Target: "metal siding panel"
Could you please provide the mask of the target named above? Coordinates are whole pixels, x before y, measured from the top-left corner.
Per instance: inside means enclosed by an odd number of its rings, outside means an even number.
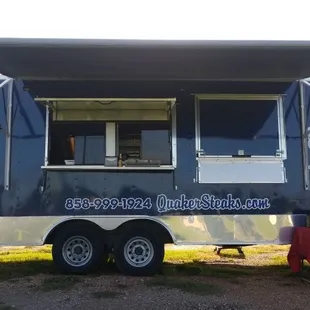
[[[236,216],[230,215],[213,215],[205,216],[201,215],[195,216],[139,217],[121,216],[123,217],[107,216],[86,216],[82,217],[64,216],[45,216],[39,217],[35,216],[25,217],[0,217],[0,245],[3,246],[9,245],[13,246],[42,245],[50,232],[58,225],[66,221],[76,219],[90,221],[107,230],[112,230],[124,223],[131,220],[141,219],[154,221],[162,225],[168,230],[176,244],[189,244],[216,245],[239,244],[237,245],[250,244],[262,244],[266,243],[281,244],[289,244],[292,239],[292,235],[297,221],[299,225],[303,226],[306,222],[306,216],[302,214],[298,215],[240,215]]]
[[[213,84],[208,83],[186,84],[185,91],[181,84],[155,84],[142,89],[138,87],[139,83],[134,87],[130,83],[125,88],[124,92],[133,93],[155,94],[162,91],[168,96],[170,92],[178,97],[177,117],[178,121],[177,133],[178,137],[178,167],[174,172],[164,173],[137,172],[133,173],[117,172],[67,172],[63,173],[47,171],[46,184],[42,180],[43,174],[40,167],[44,159],[44,118],[45,112],[38,107],[20,87],[18,92],[22,99],[22,105],[28,109],[22,112],[21,120],[14,120],[19,128],[13,139],[13,177],[14,190],[4,194],[1,188],[1,216],[13,215],[17,218],[21,216],[58,215],[66,215],[91,214],[97,217],[101,213],[95,210],[68,212],[64,209],[65,198],[70,197],[84,197],[88,195],[95,195],[99,197],[111,196],[124,197],[150,197],[154,200],[158,194],[162,193],[173,199],[178,199],[183,194],[188,198],[197,198],[206,193],[214,196],[218,199],[224,199],[230,194],[244,201],[249,198],[268,198],[270,202],[270,207],[263,210],[256,209],[224,210],[215,209],[203,210],[171,210],[164,215],[170,216],[211,215],[220,213],[221,215],[272,214],[284,214],[309,213],[310,199],[308,192],[303,191],[302,178],[300,129],[298,99],[295,92],[296,84],[290,88],[285,99],[285,111],[288,157],[285,163],[289,183],[279,184],[202,184],[194,183],[196,163],[194,128],[194,110],[192,98],[190,94],[193,88],[207,89],[215,91],[232,89],[236,92],[264,92],[269,89],[274,94],[273,86],[283,88],[276,84],[243,84],[227,83]],[[93,88],[74,86],[69,83],[55,83],[62,86],[60,90],[69,93],[73,91],[89,93]],[[134,215],[157,214],[156,208],[151,212],[143,210],[136,211]],[[118,83],[114,83],[112,92],[119,91]],[[112,216],[123,215],[122,210],[116,210]],[[45,190],[41,196],[39,189],[43,183]],[[29,119],[33,129],[29,131]],[[105,91],[111,89],[104,87]]]
[[[240,162],[225,162],[219,161],[217,162],[205,161],[204,162],[202,158],[199,162],[199,183],[206,183],[217,184],[221,183],[225,184],[236,183],[242,184],[243,183],[285,183],[283,163],[279,161],[265,162],[252,162],[248,161]]]

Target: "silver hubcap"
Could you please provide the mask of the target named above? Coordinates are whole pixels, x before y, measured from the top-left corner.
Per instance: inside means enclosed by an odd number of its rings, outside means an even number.
[[[124,248],[124,256],[126,260],[131,266],[138,267],[143,267],[149,264],[152,259],[153,259],[154,253],[154,249],[152,244],[148,239],[141,237],[134,237],[127,242]]]
[[[92,245],[88,239],[84,237],[80,236],[76,236],[69,238],[65,243],[63,247],[62,252],[63,257],[68,264],[72,266],[79,267],[81,267],[85,265],[89,262],[92,257],[93,249]]]

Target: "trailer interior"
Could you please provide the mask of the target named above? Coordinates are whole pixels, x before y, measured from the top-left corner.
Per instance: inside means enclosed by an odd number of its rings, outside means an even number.
[[[176,165],[175,161],[176,155],[175,98],[38,98],[34,100],[44,103],[47,109],[47,115],[46,132],[48,132],[46,143],[47,147],[43,169],[97,169],[173,169]]]

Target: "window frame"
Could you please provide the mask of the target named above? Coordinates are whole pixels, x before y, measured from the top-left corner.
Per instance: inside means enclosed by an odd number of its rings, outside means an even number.
[[[233,155],[206,155],[202,153],[201,144],[200,116],[200,101],[217,100],[225,100],[229,101],[238,100],[268,101],[276,101],[277,107],[278,130],[279,138],[278,150],[276,150],[277,154],[275,155],[254,155],[246,159],[257,158],[280,158],[284,160],[287,158],[287,153],[285,131],[284,117],[283,102],[283,95],[260,95],[238,94],[195,94],[195,141],[196,151],[197,157],[204,158],[233,158]]]
[[[174,170],[177,166],[177,136],[176,103],[176,98],[35,98],[35,101],[44,104],[46,108],[45,140],[44,165],[40,168],[48,170],[145,170]],[[52,122],[53,104],[58,101],[71,101],[71,103],[85,101],[89,102],[92,101],[102,101],[135,102],[158,102],[166,102],[170,112],[170,118],[166,120],[171,123],[171,132],[170,136],[171,140],[171,165],[162,165],[158,167],[150,166],[115,167],[109,167],[102,165],[49,165],[50,133],[50,122]],[[119,122],[115,119],[115,123]],[[115,142],[117,145],[117,137]],[[105,123],[108,121],[102,121]]]
[[[193,94],[195,102],[195,150],[197,165],[196,177],[195,182],[202,183],[212,183],[212,180],[204,181],[202,179],[201,173],[203,165],[209,165],[216,164],[223,167],[230,164],[248,164],[253,166],[259,164],[274,164],[279,166],[279,169],[283,169],[283,174],[281,177],[281,181],[266,181],[259,180],[258,183],[283,183],[287,182],[286,177],[284,162],[287,158],[287,151],[285,127],[284,114],[283,99],[284,95],[280,94]],[[209,155],[201,149],[201,144],[200,109],[201,101],[207,101],[210,100],[228,100],[242,100],[265,101],[276,101],[277,109],[278,131],[278,148],[275,155],[253,155],[250,157],[236,157],[232,155]],[[240,181],[229,181],[228,183],[244,183]],[[227,183],[225,180],[221,182],[213,182],[216,183]],[[250,184],[253,181],[249,181]]]

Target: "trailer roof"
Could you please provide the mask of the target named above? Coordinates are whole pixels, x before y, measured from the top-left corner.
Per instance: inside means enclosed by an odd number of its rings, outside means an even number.
[[[0,39],[0,72],[10,77],[28,80],[166,80],[196,80],[269,81],[292,81],[310,76],[310,41],[186,41],[176,40],[172,41],[124,40],[58,39],[5,39]]]

